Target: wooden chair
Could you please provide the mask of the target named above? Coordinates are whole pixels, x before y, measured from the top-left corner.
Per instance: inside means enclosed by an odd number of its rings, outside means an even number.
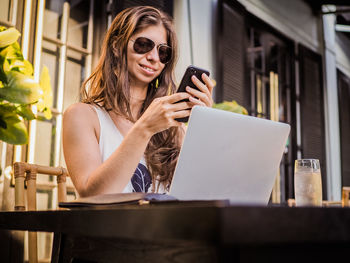
[[[66,169],[62,167],[55,167],[45,166],[20,162],[16,162],[13,166],[14,175],[15,179],[15,210],[20,211],[33,211],[37,210],[37,206],[36,193],[37,187],[36,182],[37,174],[45,174],[50,175],[57,176],[58,198],[58,202],[63,202],[67,201],[67,197],[66,178],[69,175]],[[38,262],[37,243],[37,232],[28,232],[28,241],[29,263]],[[27,205],[26,207],[25,200],[25,182],[27,189]]]
[[[350,206],[349,199],[350,201],[350,187],[346,186],[342,187],[342,205],[343,207],[347,207]]]
[[[342,205],[342,201],[331,201],[323,200],[322,203],[322,207],[329,207],[336,206],[340,206],[344,207],[349,205]],[[287,201],[287,205],[290,207],[296,207],[295,199],[288,199]]]

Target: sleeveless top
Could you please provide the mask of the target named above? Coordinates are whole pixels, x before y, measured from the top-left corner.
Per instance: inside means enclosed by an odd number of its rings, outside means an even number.
[[[99,146],[102,158],[102,162],[108,159],[110,155],[114,152],[121,143],[123,139],[123,136],[117,128],[110,116],[106,111],[102,109],[97,106],[93,106],[96,112],[99,120],[100,128]],[[150,192],[152,188],[151,186],[152,180],[145,161],[143,157],[139,163],[131,179],[126,186],[123,191],[123,193],[138,192]]]

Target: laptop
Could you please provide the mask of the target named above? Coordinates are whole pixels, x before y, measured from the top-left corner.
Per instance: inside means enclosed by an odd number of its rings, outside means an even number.
[[[230,204],[259,205],[268,205],[273,186],[280,167],[280,164],[290,130],[290,125],[283,123],[207,107],[196,106],[192,109],[187,130],[181,150],[170,189],[169,194],[180,200],[228,200]]]

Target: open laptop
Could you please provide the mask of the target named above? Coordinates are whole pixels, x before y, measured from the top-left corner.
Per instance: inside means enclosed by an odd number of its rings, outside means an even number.
[[[169,194],[180,200],[229,200],[231,204],[267,205],[278,172],[288,136],[290,131],[290,125],[283,123],[206,107],[195,106],[192,110],[183,144],[173,178]]]

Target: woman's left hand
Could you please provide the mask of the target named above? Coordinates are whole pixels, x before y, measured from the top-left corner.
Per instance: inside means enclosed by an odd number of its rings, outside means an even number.
[[[203,106],[212,107],[213,103],[212,94],[213,89],[215,85],[211,79],[204,73],[202,75],[202,79],[204,83],[197,78],[194,74],[191,78],[192,81],[195,85],[201,91],[199,91],[188,86],[186,87],[186,91],[193,96],[188,99],[195,105],[199,105]]]

